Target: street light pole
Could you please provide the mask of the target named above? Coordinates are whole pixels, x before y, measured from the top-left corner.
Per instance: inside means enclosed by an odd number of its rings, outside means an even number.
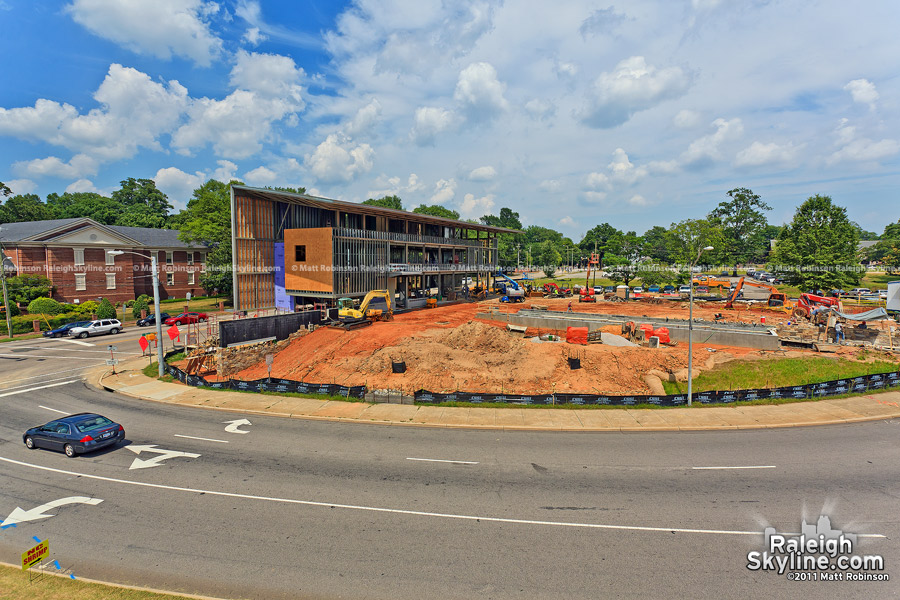
[[[689,284],[690,288],[689,295],[689,328],[688,351],[688,386],[687,405],[692,407],[692,364],[693,360],[692,347],[692,341],[693,319],[692,315],[693,299],[693,268],[699,260],[702,252],[712,250],[713,246],[708,246],[699,250],[695,261],[691,264],[689,274]]]
[[[154,308],[156,331],[156,336],[158,355],[158,376],[161,378],[164,374],[164,358],[161,317],[157,260],[157,253],[153,252],[149,256],[133,251],[109,250],[108,254],[115,256],[127,253],[150,259],[151,263],[153,292],[154,296]]]

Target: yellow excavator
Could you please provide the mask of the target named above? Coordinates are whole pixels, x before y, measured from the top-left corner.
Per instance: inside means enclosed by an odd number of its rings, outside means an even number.
[[[390,294],[387,290],[373,290],[368,292],[361,302],[359,308],[355,308],[352,299],[348,297],[339,299],[337,303],[338,313],[338,321],[331,325],[347,330],[369,325],[375,321],[380,320],[386,321],[393,319],[393,313]],[[387,306],[386,310],[371,308],[368,307],[374,298],[383,298]]]

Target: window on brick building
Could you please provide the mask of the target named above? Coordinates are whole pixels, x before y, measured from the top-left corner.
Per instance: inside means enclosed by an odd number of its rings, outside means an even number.
[[[189,265],[193,265],[194,263],[194,252],[188,252],[187,255],[187,264]]]
[[[165,263],[168,265],[172,265],[173,263],[173,252],[171,251],[166,251]]]
[[[188,273],[188,284],[190,285],[194,285],[195,283],[195,273],[196,272],[192,271]]]
[[[167,272],[166,275],[166,281],[167,285],[174,285],[175,281],[174,272]]]
[[[107,250],[105,254],[106,259],[105,262],[107,266],[111,266],[115,264],[115,255],[111,255]]]
[[[116,289],[116,273],[106,273],[106,286],[108,290],[112,290]]]
[[[201,272],[205,272],[206,268],[206,257],[205,253],[199,253],[199,259],[201,266]]]
[[[82,273],[77,273],[73,276],[75,276],[75,291],[82,291],[86,290],[86,274]]]
[[[80,248],[73,249],[74,255],[74,266],[84,266],[84,249]]]

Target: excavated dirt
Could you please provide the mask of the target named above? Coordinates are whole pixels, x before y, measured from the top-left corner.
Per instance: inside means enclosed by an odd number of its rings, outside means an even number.
[[[658,348],[622,348],[603,345],[576,346],[564,343],[532,342],[530,336],[558,331],[529,329],[527,338],[513,337],[500,323],[477,321],[475,315],[498,303],[490,301],[477,304],[459,304],[397,315],[393,322],[378,322],[369,327],[347,332],[324,327],[292,342],[275,356],[271,376],[311,382],[366,386],[372,389],[386,389],[515,393],[590,392],[609,394],[650,393],[643,376],[650,371],[673,373],[686,367],[687,353],[685,344]],[[618,303],[578,304],[576,299],[572,311],[635,315],[636,319],[653,314],[666,314],[666,306],[638,302]],[[718,358],[746,356],[755,350],[698,344],[695,348],[694,367],[701,370],[709,357],[706,348],[716,351]],[[513,307],[504,304],[502,310],[516,310],[522,306],[546,305],[557,310],[566,310],[569,300],[533,299]],[[233,374],[234,378],[250,380],[267,377],[266,364],[259,363]],[[695,306],[695,318],[712,318],[719,309]],[[392,361],[405,361],[408,370],[400,375],[392,373]],[[569,355],[581,358],[581,369],[571,370],[567,359]],[[603,331],[620,334],[618,326],[608,326]],[[675,313],[676,302],[667,311]]]

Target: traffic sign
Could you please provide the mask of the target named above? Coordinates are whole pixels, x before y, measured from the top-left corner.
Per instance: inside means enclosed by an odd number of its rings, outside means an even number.
[[[108,366],[114,366],[118,364],[120,360],[116,359],[108,359],[107,358],[106,363]]]
[[[26,570],[49,556],[49,540],[44,540],[22,554],[22,571]]]
[[[112,352],[117,351],[117,347],[113,345],[108,345],[108,350],[110,350]]]
[[[149,346],[149,342],[145,336],[142,336],[138,341],[140,348],[141,346],[142,352],[146,351]]]

